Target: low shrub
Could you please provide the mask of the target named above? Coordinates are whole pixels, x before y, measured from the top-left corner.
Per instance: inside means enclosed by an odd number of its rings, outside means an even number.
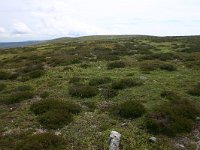
[[[4,72],[6,71],[0,71],[0,80],[9,80],[16,79],[18,75],[14,73]]]
[[[142,85],[144,83],[142,81],[138,79],[126,78],[127,79],[122,79],[118,81],[113,82],[112,85],[111,85],[113,89],[121,90],[122,89],[133,87]]]
[[[175,100],[180,99],[180,96],[176,93],[172,91],[164,91],[161,93],[161,97],[165,98],[169,100]]]
[[[120,61],[117,61],[109,63],[108,62],[107,67],[108,69],[121,68],[125,68],[126,66],[126,64],[124,62]]]
[[[30,91],[34,89],[29,85],[20,85],[22,86],[18,86],[14,91]]]
[[[29,77],[35,79],[33,78],[38,78],[42,76],[43,74],[44,76],[45,71],[43,70],[35,70],[30,72],[26,75]]]
[[[198,106],[193,102],[189,100],[181,99],[173,99],[173,101],[169,101],[164,103],[160,106],[154,111],[148,114],[146,120],[146,124],[147,128],[151,133],[158,134],[164,134],[168,136],[174,136],[180,133],[186,133],[191,131],[196,118],[200,114],[200,110]]]
[[[115,90],[109,87],[105,87],[107,88],[102,88],[102,91],[101,89],[100,94],[102,97],[107,99],[112,98],[118,95],[118,92]]]
[[[81,107],[77,104],[72,102],[67,101],[55,100],[50,99],[48,100],[44,100],[36,102],[31,105],[30,109],[34,114],[38,115],[48,112],[48,111],[57,110],[69,111],[71,113],[76,114],[80,112],[81,111]]]
[[[36,134],[31,136],[19,143],[17,145],[15,149],[16,150],[54,150],[58,149],[60,150],[65,149],[65,145],[66,143],[64,139],[63,138],[50,133],[44,133],[40,134]]]
[[[69,95],[76,97],[87,98],[93,97],[97,95],[98,95],[99,91],[98,91],[97,87],[88,85],[72,84],[74,85],[70,85],[69,88]]]
[[[200,82],[198,83],[191,88],[188,92],[190,95],[195,96],[200,96]]]
[[[41,93],[40,96],[40,97],[44,99],[48,97],[49,96],[49,92],[47,91],[45,91]]]
[[[70,77],[69,83],[77,83],[81,81],[81,78],[79,77],[72,77],[71,79]]]
[[[21,91],[13,93],[12,93],[9,95],[4,96],[0,98],[0,103],[9,104],[13,104],[18,103],[24,100],[33,98],[34,97],[34,93],[31,91]]]
[[[158,67],[162,70],[171,71],[176,71],[177,69],[174,65],[170,64],[162,64]]]
[[[159,63],[156,61],[146,61],[140,64],[140,70],[146,72],[157,70],[159,66]]]
[[[91,66],[89,64],[83,63],[79,65],[81,66],[80,67],[84,69],[89,68]]]
[[[137,118],[141,116],[145,113],[145,109],[143,105],[140,102],[136,101],[129,100],[127,101],[126,101],[120,104],[114,108],[117,114],[122,117],[124,118],[131,119]]]
[[[94,78],[89,81],[89,85],[94,86],[100,85],[104,84],[109,83],[111,82],[111,78],[109,77],[100,77],[98,78]]]
[[[72,121],[73,121],[73,115],[71,114],[76,114],[80,112],[81,110],[80,106],[72,102],[63,101],[59,100],[44,100],[33,103],[31,106],[30,109],[34,114],[38,115],[38,120],[41,124],[44,127],[48,129],[56,129],[61,128],[66,125]]]
[[[69,123],[73,121],[73,117],[71,113],[67,111],[63,110],[55,109],[54,110],[48,111],[40,115],[38,119],[42,126],[46,128],[47,129],[58,129],[63,127]]]
[[[2,83],[0,83],[0,91],[2,91],[6,88],[6,84]]]

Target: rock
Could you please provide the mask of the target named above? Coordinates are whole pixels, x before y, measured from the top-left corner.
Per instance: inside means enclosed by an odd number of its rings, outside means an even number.
[[[116,131],[111,131],[111,133],[109,139],[109,150],[119,150],[119,146],[120,142],[121,134]]]
[[[155,137],[151,137],[150,136],[149,141],[153,143],[157,142],[157,138]]]
[[[184,145],[180,144],[176,144],[178,148],[184,149],[186,147]]]
[[[200,117],[196,117],[196,120],[199,121],[200,121]]]
[[[122,123],[121,126],[123,127],[129,125],[126,123]]]
[[[61,135],[61,131],[56,131],[55,134],[56,135],[58,136]]]

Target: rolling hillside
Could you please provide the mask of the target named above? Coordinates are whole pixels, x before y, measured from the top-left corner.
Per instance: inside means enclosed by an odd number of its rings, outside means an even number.
[[[107,150],[109,146],[108,141],[109,134],[113,130],[117,131],[122,134],[120,150],[177,150],[181,149],[196,150],[198,146],[200,137],[200,36],[164,37],[132,35],[105,36],[91,36],[76,38],[61,38],[26,47],[5,48],[0,50],[0,149],[5,150],[45,150],[49,149],[62,150]],[[157,141],[149,141],[151,137],[155,137]]]

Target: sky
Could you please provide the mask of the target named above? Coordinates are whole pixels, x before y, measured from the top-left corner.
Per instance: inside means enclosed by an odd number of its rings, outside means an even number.
[[[135,34],[165,36],[190,35],[200,35],[200,0],[97,0],[24,0],[0,0],[0,42],[40,40],[52,39],[62,37],[74,37],[92,35],[96,35]]]

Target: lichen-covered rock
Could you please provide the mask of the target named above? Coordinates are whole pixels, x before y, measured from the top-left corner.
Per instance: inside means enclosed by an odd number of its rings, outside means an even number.
[[[119,150],[119,146],[120,142],[121,134],[116,131],[111,131],[110,138],[109,136],[109,141],[110,147],[109,145],[109,150]]]

